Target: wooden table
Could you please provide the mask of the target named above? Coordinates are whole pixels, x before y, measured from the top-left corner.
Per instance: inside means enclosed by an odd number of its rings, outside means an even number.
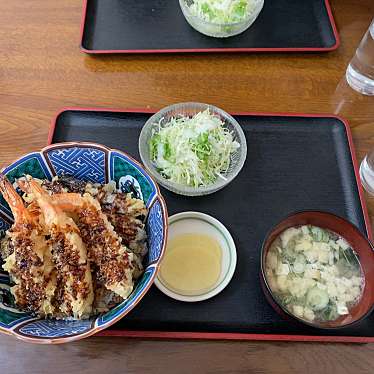
[[[95,106],[119,108],[136,107],[159,108],[175,102],[191,100],[211,103],[230,111],[262,111],[285,112],[334,113],[347,117],[352,127],[358,160],[374,145],[374,99],[357,94],[347,86],[344,76],[346,67],[374,13],[374,0],[332,0],[332,6],[342,41],[341,47],[335,52],[326,54],[180,55],[90,57],[81,53],[78,46],[82,2],[78,0],[49,1],[45,0],[1,0],[0,23],[0,162],[5,165],[20,155],[40,148],[46,144],[49,124],[54,114],[63,106]],[[120,338],[93,338],[68,345],[51,347],[27,345],[7,336],[0,336],[0,372],[5,373],[66,373],[78,371],[84,373],[123,371],[144,373],[152,371],[158,373],[193,373],[198,372],[221,373],[374,373],[374,344],[361,345],[293,343],[237,342],[203,342],[128,340]],[[368,201],[372,222],[374,215],[374,199]]]

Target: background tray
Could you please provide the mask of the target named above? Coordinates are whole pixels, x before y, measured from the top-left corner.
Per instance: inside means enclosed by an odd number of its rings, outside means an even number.
[[[267,302],[261,290],[259,276],[260,246],[268,230],[282,218],[294,211],[309,209],[329,211],[350,220],[366,235],[371,236],[368,218],[360,187],[357,183],[358,174],[348,125],[339,118],[326,116],[251,114],[234,115],[242,126],[247,138],[248,148],[247,160],[241,173],[228,187],[214,194],[200,198],[181,197],[162,189],[170,214],[187,210],[196,210],[212,215],[221,221],[230,231],[237,245],[238,262],[235,274],[229,286],[219,295],[209,300],[194,304],[179,302],[169,298],[153,287],[133,312],[103,334],[107,335],[194,338],[258,339],[270,340],[374,341],[374,314],[361,323],[343,330],[328,332],[307,327],[300,324],[292,324],[281,319]],[[90,109],[67,109],[58,114],[51,127],[49,142],[76,141],[93,141],[123,150],[138,159],[138,137],[142,126],[149,117],[150,113],[131,111],[126,112]]]
[[[339,44],[339,39],[338,35],[328,0],[266,0],[264,7],[259,17],[250,29],[240,35],[225,39],[207,37],[196,31],[188,25],[181,11],[178,0],[84,0],[81,34],[81,49],[87,53],[148,53],[187,52],[211,52],[292,51],[329,51],[337,48]]]

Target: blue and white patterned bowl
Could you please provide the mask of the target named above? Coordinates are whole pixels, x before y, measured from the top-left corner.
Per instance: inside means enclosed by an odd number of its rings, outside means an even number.
[[[145,261],[145,271],[129,298],[108,312],[94,317],[89,320],[73,321],[38,319],[18,310],[14,304],[9,289],[9,277],[7,273],[0,270],[0,331],[13,335],[23,340],[35,343],[48,343],[52,344],[63,343],[81,339],[96,333],[108,327],[129,313],[142,298],[150,287],[158,271],[159,265],[165,251],[167,234],[167,210],[157,185],[144,170],[141,165],[125,153],[92,143],[62,143],[49,146],[38,152],[30,153],[22,157],[3,170],[11,182],[25,174],[29,174],[36,178],[49,179],[56,175],[70,175],[82,180],[103,183],[115,181],[118,189],[124,192],[137,191],[138,197],[143,199],[149,211],[146,223],[148,238],[149,253]],[[8,206],[0,194],[0,238],[5,232],[12,224],[13,218]]]

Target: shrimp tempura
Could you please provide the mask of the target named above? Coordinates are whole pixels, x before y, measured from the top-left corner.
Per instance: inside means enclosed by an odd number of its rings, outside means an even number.
[[[65,214],[58,206],[54,205],[51,196],[34,180],[31,177],[27,177],[26,181],[20,181],[20,187],[26,192],[33,195],[36,202],[39,206],[44,219],[44,223],[49,234],[53,258],[57,272],[57,278],[58,288],[56,294],[55,301],[56,305],[64,315],[69,315],[75,318],[81,318],[88,317],[92,310],[92,305],[94,296],[91,276],[90,265],[87,259],[87,251],[80,235],[80,231],[72,219]]]
[[[86,192],[83,196],[76,193],[62,193],[53,196],[54,204],[66,212],[74,213],[77,217],[78,224],[82,238],[86,245],[90,261],[97,268],[98,278],[104,285],[108,289],[125,299],[129,296],[133,288],[133,275],[135,262],[134,255],[125,246],[121,244],[121,239],[115,231],[105,215],[102,211],[99,202]],[[137,266],[142,266],[140,262]]]
[[[14,224],[7,233],[6,254],[5,263],[2,267],[10,274],[12,281],[16,284],[10,289],[17,303],[23,310],[35,312],[42,316],[54,314],[54,308],[51,301],[52,301],[56,287],[56,279],[53,270],[53,265],[51,251],[49,246],[45,238],[45,234],[38,222],[38,217],[30,213],[24,205],[23,201],[6,177],[0,174],[0,192],[9,205],[14,217]]]

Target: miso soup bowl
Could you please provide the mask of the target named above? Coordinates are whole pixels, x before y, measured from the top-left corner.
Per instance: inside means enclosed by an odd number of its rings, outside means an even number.
[[[261,257],[261,284],[265,295],[268,301],[277,312],[283,317],[288,320],[300,322],[307,325],[321,329],[336,329],[349,326],[367,317],[374,310],[374,249],[373,245],[360,231],[356,226],[342,218],[330,213],[315,211],[303,211],[291,215],[284,219],[273,228],[269,232],[263,243]],[[357,254],[360,263],[364,278],[364,289],[360,301],[351,309],[348,315],[341,316],[337,319],[333,321],[319,322],[310,322],[296,316],[289,311],[281,304],[277,300],[267,280],[265,271],[267,254],[274,240],[284,231],[292,227],[298,227],[304,225],[312,225],[335,232],[346,240]]]

